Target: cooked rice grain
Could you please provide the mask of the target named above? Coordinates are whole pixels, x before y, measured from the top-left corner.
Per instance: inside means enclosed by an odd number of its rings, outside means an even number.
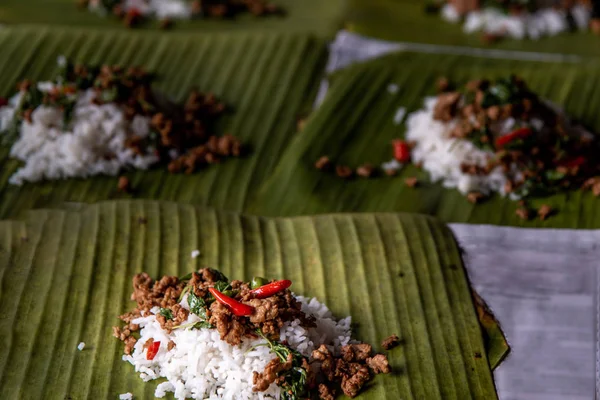
[[[167,381],[159,384],[155,392],[155,396],[161,398],[171,391],[176,399],[277,399],[280,395],[280,389],[276,384],[272,384],[267,391],[256,393],[252,391],[253,384],[252,380],[254,371],[261,372],[274,356],[266,346],[256,346],[266,343],[263,339],[244,339],[240,346],[232,346],[221,340],[216,329],[177,329],[169,333],[161,328],[154,314],[131,321],[141,326],[140,337],[131,356],[124,355],[123,360],[131,363],[144,381],[166,377]],[[297,296],[305,313],[315,315],[317,323],[317,328],[304,329],[298,320],[286,323],[281,331],[280,341],[287,341],[288,345],[308,357],[319,344],[327,343],[334,352],[338,353],[341,346],[351,343],[350,330],[350,317],[336,321],[327,307],[316,300]],[[161,342],[158,352],[153,360],[147,360],[144,345],[148,339]],[[197,316],[191,313],[186,322],[191,323],[199,321]],[[168,351],[168,344],[172,340],[176,346]],[[187,302],[183,300],[181,306],[188,308]],[[156,314],[160,309],[156,308],[151,311]]]

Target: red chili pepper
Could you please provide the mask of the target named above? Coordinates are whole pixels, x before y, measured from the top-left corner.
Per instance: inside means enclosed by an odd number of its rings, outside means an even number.
[[[136,8],[132,8],[128,10],[127,15],[130,18],[137,18],[142,16],[142,15],[141,11]]]
[[[8,100],[6,98],[2,97],[0,97],[0,107],[2,107],[8,105]]]
[[[250,291],[255,295],[255,297],[259,299],[263,299],[274,295],[290,287],[292,283],[290,280],[279,280],[262,286],[258,288]]]
[[[503,147],[507,144],[514,140],[518,139],[522,139],[527,137],[531,135],[532,133],[531,129],[526,127],[516,129],[516,130],[506,135],[499,137],[495,142],[496,147],[499,148]]]
[[[63,89],[63,93],[68,94],[75,94],[76,92],[76,88],[73,86],[65,86],[61,89]]]
[[[392,143],[394,151],[394,158],[401,163],[405,163],[409,162],[411,157],[410,152],[410,147],[406,141],[397,139],[399,140],[393,140]]]
[[[153,360],[157,353],[160,347],[160,341],[154,341],[149,347],[147,351],[147,360]]]
[[[214,296],[217,301],[227,307],[231,312],[237,316],[246,316],[250,315],[254,313],[254,307],[244,304],[222,293],[214,288],[208,288],[209,292]]]
[[[578,167],[584,164],[587,160],[584,156],[579,156],[573,159],[563,161],[558,163],[561,166],[568,167],[566,168],[571,168]]]

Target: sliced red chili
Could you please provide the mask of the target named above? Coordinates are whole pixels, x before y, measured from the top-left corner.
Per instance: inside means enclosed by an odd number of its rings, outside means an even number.
[[[584,164],[587,160],[586,158],[582,156],[578,156],[578,157],[560,162],[558,164],[565,167],[570,168],[578,167]]]
[[[128,10],[127,15],[128,17],[133,18],[137,18],[142,16],[142,15],[141,11],[136,8],[132,8]]]
[[[258,288],[251,291],[257,299],[263,299],[274,295],[290,287],[292,283],[290,280],[279,280],[262,286]]]
[[[513,132],[497,138],[495,142],[496,148],[502,148],[507,144],[517,139],[522,139],[527,137],[531,135],[532,133],[531,129],[526,127],[525,127],[514,130]]]
[[[213,295],[215,299],[229,309],[234,315],[239,316],[246,316],[250,315],[254,313],[254,307],[244,304],[222,293],[214,288],[208,288],[209,292]]]
[[[149,347],[147,351],[147,357],[146,355],[147,360],[153,360],[158,352],[160,347],[160,341],[154,341]]]
[[[75,94],[76,92],[76,88],[74,86],[68,85],[63,87],[63,92],[66,94]]]
[[[402,163],[406,163],[410,161],[411,156],[410,151],[410,147],[406,141],[398,139],[399,140],[393,140],[392,142],[394,153],[394,158],[398,161]]]

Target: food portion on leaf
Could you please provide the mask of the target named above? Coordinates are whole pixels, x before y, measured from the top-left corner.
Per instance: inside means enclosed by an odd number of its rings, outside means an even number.
[[[391,372],[386,355],[374,353],[371,345],[351,339],[350,317],[336,320],[325,305],[316,300],[295,295],[289,289],[292,283],[288,280],[268,281],[262,278],[255,278],[250,282],[230,280],[218,271],[206,268],[180,278],[167,275],[154,282],[145,272],[133,277],[134,291],[131,298],[138,304],[134,310],[119,317],[126,325],[113,328],[113,335],[125,343],[123,359],[131,363],[144,381],[166,378],[156,389],[155,396],[160,397],[172,391],[177,399],[194,398],[248,399],[252,398],[299,399],[319,397],[324,400],[331,400],[340,392],[354,398],[376,374]]]
[[[593,135],[582,128],[573,124],[557,106],[539,97],[529,89],[523,80],[515,76],[507,78],[471,81],[458,91],[444,91],[437,96],[425,98],[424,108],[408,115],[405,137],[415,145],[411,151],[411,160],[423,167],[434,181],[442,181],[445,187],[458,189],[461,193],[472,197],[497,193],[515,200],[544,196],[570,189],[591,186],[596,189],[595,178],[600,172],[600,165],[596,160],[598,144]]]
[[[563,2],[559,5],[543,0],[450,0],[442,1],[441,5],[433,7],[429,6],[429,10],[439,10],[442,17],[447,21],[456,23],[464,21],[463,29],[466,33],[483,32],[482,39],[487,42],[496,40],[505,37],[516,39],[530,38],[537,39],[543,36],[552,36],[561,33],[590,27],[595,33],[600,34],[600,1],[596,0],[590,1],[571,0]]]
[[[54,80],[36,83],[26,80],[18,84],[19,92],[9,99],[0,99],[0,135],[5,144],[11,145],[10,156],[25,163],[10,179],[10,183],[20,185],[27,182],[99,175],[116,175],[127,168],[146,169],[157,163],[168,164],[169,171],[191,173],[206,165],[218,162],[222,158],[241,155],[241,142],[231,135],[216,136],[214,124],[225,111],[225,106],[212,95],[193,90],[184,105],[174,104],[160,97],[153,89],[154,77],[141,68],[104,65],[100,67],[71,63],[59,56],[59,73]]]
[[[123,20],[127,27],[133,27],[147,19],[155,18],[162,21],[161,27],[168,28],[174,19],[206,18],[231,18],[243,13],[250,13],[255,16],[278,15],[284,12],[277,6],[264,0],[154,0],[150,1],[144,0],[78,0],[78,5],[102,16],[110,14]]]

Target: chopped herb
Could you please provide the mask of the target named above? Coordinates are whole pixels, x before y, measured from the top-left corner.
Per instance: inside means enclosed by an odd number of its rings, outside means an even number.
[[[63,105],[64,110],[63,111],[63,119],[64,127],[66,128],[69,124],[73,117],[75,105],[75,101],[70,101]]]
[[[226,291],[233,289],[229,283],[230,282],[221,281],[219,281],[215,283],[214,288],[219,291],[223,293]]]
[[[531,196],[538,197],[544,197],[555,193],[558,191],[558,187],[550,182],[543,180],[528,179],[514,192],[521,197],[527,197]]]
[[[197,315],[204,320],[208,319],[207,318],[206,304],[203,299],[195,295],[193,291],[191,291],[187,298],[190,309],[190,312]]]
[[[196,323],[191,327],[194,329],[200,329],[205,328],[210,329],[214,328],[214,326],[208,322],[206,321],[201,321]]]
[[[173,318],[173,314],[171,309],[165,308],[161,308],[159,312],[159,314],[166,318],[168,320],[172,320]]]
[[[108,10],[112,10],[113,8],[121,3],[121,0],[101,0],[101,4]]]
[[[174,329],[181,328],[185,329],[188,328],[193,329],[210,328],[214,328],[214,326],[208,322],[208,315],[206,302],[200,297],[196,296],[192,289],[193,288],[189,285],[183,290],[189,292],[187,299],[188,300],[189,308],[190,312],[198,316],[201,320],[197,322],[181,325],[172,328]],[[184,294],[183,291],[181,298]]]
[[[279,385],[282,389],[282,398],[286,400],[299,400],[305,398],[307,387],[307,371],[302,367],[305,357],[300,353],[281,343],[269,339],[259,330],[257,330],[258,335],[268,342],[266,344],[270,349],[280,360],[283,364],[287,361],[289,355],[291,354],[293,358],[292,369],[282,372],[280,376],[284,378],[283,382]]]
[[[215,276],[214,280],[216,281],[229,282],[229,280],[223,273],[218,270],[210,268],[209,268]]]
[[[490,84],[488,88],[485,90],[481,105],[484,109],[492,106],[499,105],[512,104],[518,101],[520,101],[527,97],[528,93],[520,86],[517,79],[514,76],[498,79]]]
[[[232,290],[232,286],[229,282],[219,281],[215,283],[214,288],[225,295],[229,297],[234,297],[238,294],[238,290]],[[210,298],[212,302],[213,297],[212,294]]]
[[[556,181],[561,180],[565,178],[566,174],[558,171],[556,170],[549,170],[545,172],[546,179],[550,180],[551,181]]]
[[[178,302],[181,302],[186,294],[190,291],[191,287],[192,286],[188,284],[182,291],[179,297]]]
[[[187,281],[191,279],[193,275],[193,272],[191,272],[179,278],[180,281]]]
[[[27,109],[29,108],[33,109],[44,103],[43,102],[44,94],[35,85],[31,85],[30,87],[24,95],[23,109]]]
[[[107,102],[112,102],[116,100],[118,93],[116,87],[113,87],[106,90],[103,90],[101,96],[102,101]]]
[[[193,325],[192,328],[198,329],[203,328],[213,328],[213,325],[208,322],[208,318],[207,307],[206,302],[201,298],[195,295],[193,291],[191,291],[188,296],[188,303],[190,308],[190,312],[198,316],[201,320]]]
[[[199,329],[206,328],[211,329],[215,327],[209,323],[205,321],[198,321],[200,322],[196,322],[175,326],[171,328],[174,329]]]
[[[492,151],[494,150],[492,143],[493,143],[493,138],[490,129],[486,126],[485,126],[478,130],[474,130],[468,135],[474,145],[479,148],[483,150],[487,150]]]

